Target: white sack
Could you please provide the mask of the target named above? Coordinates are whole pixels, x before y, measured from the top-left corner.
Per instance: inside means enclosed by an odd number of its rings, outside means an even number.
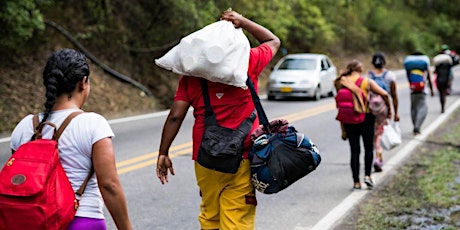
[[[434,65],[438,65],[443,63],[447,63],[452,65],[453,63],[452,57],[450,55],[444,54],[440,54],[436,55],[433,59]]]
[[[222,20],[211,24],[181,39],[180,43],[174,47],[161,58],[155,59],[155,63],[159,66],[178,74],[201,77],[214,82],[218,82],[239,87],[246,89],[246,84],[249,61],[250,45],[248,40],[241,28],[236,29],[232,23],[226,20]]]
[[[384,130],[381,139],[381,143],[382,147],[386,150],[390,150],[401,144],[402,140],[400,126],[399,127],[399,122],[389,122],[387,123],[389,124],[384,126]]]

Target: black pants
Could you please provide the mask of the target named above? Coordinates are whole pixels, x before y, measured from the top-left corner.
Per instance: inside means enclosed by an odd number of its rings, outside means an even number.
[[[450,87],[450,86],[449,82],[437,82],[437,86],[439,93],[440,100],[441,106],[441,111],[444,112],[445,108],[445,104],[446,100],[447,92]]]
[[[347,137],[349,141],[351,154],[350,164],[352,172],[353,179],[355,183],[360,182],[359,178],[360,164],[360,137],[362,136],[364,147],[365,176],[370,176],[373,162],[373,148],[374,150],[373,142],[374,134],[375,116],[367,112],[364,122],[359,124],[345,124],[344,126]]]

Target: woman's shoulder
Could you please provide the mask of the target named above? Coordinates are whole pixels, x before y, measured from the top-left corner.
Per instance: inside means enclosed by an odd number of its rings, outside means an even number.
[[[394,71],[386,69],[385,72],[385,79],[390,79],[388,80],[395,81],[396,79],[396,75]]]
[[[78,117],[81,120],[86,122],[90,121],[99,122],[108,122],[106,118],[102,115],[98,113],[94,112],[85,112],[76,117]]]
[[[18,124],[16,125],[14,130],[17,130],[32,127],[33,125],[32,120],[34,116],[34,114],[28,114],[20,120]]]

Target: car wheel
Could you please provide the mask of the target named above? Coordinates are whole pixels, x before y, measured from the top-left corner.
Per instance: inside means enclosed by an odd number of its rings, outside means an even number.
[[[319,101],[321,98],[321,88],[322,87],[318,86],[315,91],[314,97],[312,98],[316,101]]]
[[[271,101],[274,100],[275,100],[275,96],[271,95],[268,95],[267,100]]]
[[[331,97],[335,97],[337,94],[337,90],[336,92],[335,88],[332,88],[330,92],[327,94]]]

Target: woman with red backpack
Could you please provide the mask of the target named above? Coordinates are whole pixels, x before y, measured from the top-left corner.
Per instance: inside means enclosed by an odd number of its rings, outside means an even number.
[[[104,205],[110,213],[118,229],[128,230],[132,229],[128,213],[126,198],[116,169],[115,156],[112,141],[114,134],[107,120],[99,114],[92,112],[83,112],[82,108],[90,94],[90,68],[85,56],[76,50],[65,48],[52,53],[47,60],[43,73],[43,82],[46,100],[44,104],[44,112],[39,113],[38,120],[38,126],[34,127],[33,123],[34,115],[30,114],[23,118],[15,128],[11,136],[11,147],[13,154],[23,144],[30,141],[42,123],[48,123],[60,127],[69,115],[75,112],[81,113],[70,122],[60,137],[58,144],[60,161],[74,191],[78,193],[79,188],[83,183],[87,183],[82,195],[78,195],[79,204],[75,206],[76,213],[70,223],[65,223],[66,227],[59,226],[59,229],[75,230],[82,229],[107,230],[104,214]],[[55,131],[52,126],[47,126],[40,131],[45,139],[52,139]],[[38,227],[36,222],[33,227],[27,226],[21,229],[56,229],[49,227]],[[51,220],[45,220],[43,224],[49,226]],[[62,199],[61,190],[56,194]],[[50,211],[41,209],[41,212]],[[35,206],[32,210],[38,210]]]
[[[342,139],[344,140],[348,139],[350,146],[351,155],[350,164],[354,183],[353,190],[361,189],[361,183],[359,178],[360,172],[360,139],[362,135],[364,146],[364,151],[365,173],[364,182],[370,190],[374,186],[371,176],[371,172],[373,161],[374,152],[374,147],[373,143],[374,135],[375,116],[372,114],[367,106],[366,99],[370,91],[381,96],[384,100],[386,105],[389,107],[389,94],[374,81],[368,78],[362,77],[363,66],[362,68],[362,63],[357,60],[354,60],[348,64],[346,69],[335,81],[335,85],[338,92],[336,100],[339,111],[338,118],[339,118],[341,111],[341,105],[346,103],[339,102],[341,93],[340,91],[346,88],[352,91],[355,98],[359,98],[360,99],[350,103],[356,104],[356,101],[364,101],[365,109],[364,113],[365,113],[364,121],[358,123],[354,122],[348,122],[342,119],[338,119],[341,123],[342,133]],[[359,80],[361,84],[354,84]],[[391,118],[391,112],[387,114]],[[356,94],[357,91],[362,91],[358,94]],[[359,117],[359,112],[355,114]]]

